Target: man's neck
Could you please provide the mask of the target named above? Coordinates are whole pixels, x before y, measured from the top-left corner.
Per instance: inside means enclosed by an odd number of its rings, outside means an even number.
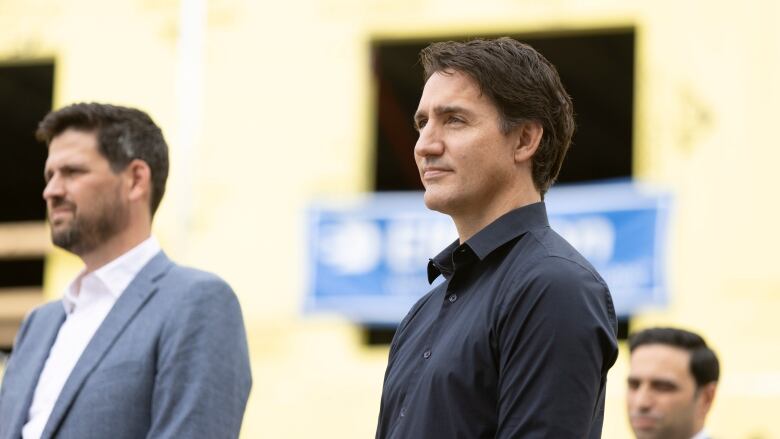
[[[97,248],[87,253],[78,256],[81,258],[85,265],[85,272],[88,273],[96,270],[117,258],[140,244],[151,236],[151,230],[143,230],[133,231],[129,230],[124,233],[119,234],[112,237]]]
[[[523,196],[508,200],[502,203],[495,203],[487,209],[453,214],[451,216],[458,232],[460,243],[464,243],[481,230],[502,216],[511,211],[535,203],[542,201],[540,193],[534,191],[529,193],[522,194]]]

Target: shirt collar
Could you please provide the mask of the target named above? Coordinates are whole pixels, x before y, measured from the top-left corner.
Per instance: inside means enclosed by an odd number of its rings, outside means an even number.
[[[155,237],[151,236],[144,241],[115,259],[91,273],[86,273],[83,269],[66,289],[63,298],[63,303],[66,313],[71,313],[76,305],[78,292],[82,282],[86,278],[93,277],[101,282],[114,300],[118,298],[144,266],[162,249]]]
[[[431,284],[440,274],[448,277],[459,268],[478,260],[482,260],[495,250],[512,240],[524,234],[529,230],[549,226],[546,210],[544,202],[539,202],[515,209],[505,214],[478,232],[463,244],[456,240],[433,258],[429,260],[428,269],[428,279]]]
[[[703,428],[702,430],[692,437],[691,439],[708,439],[709,437]]]

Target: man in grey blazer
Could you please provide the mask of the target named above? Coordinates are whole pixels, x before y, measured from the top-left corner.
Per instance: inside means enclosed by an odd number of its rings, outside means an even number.
[[[37,438],[237,438],[251,385],[246,337],[239,304],[231,288],[216,275],[176,265],[162,252],[151,232],[152,218],[163,196],[168,170],[168,149],[161,131],[145,113],[131,108],[91,103],[71,105],[48,114],[40,124],[36,136],[48,144],[44,194],[54,244],[81,257],[86,267],[65,290],[62,299],[32,310],[21,326],[0,389],[0,439]]]

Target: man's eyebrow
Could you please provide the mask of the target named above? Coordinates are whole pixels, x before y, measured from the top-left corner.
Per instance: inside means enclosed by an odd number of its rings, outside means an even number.
[[[659,378],[655,378],[655,379],[650,380],[651,384],[654,385],[667,385],[671,386],[678,387],[678,383],[672,380]]]
[[[472,113],[463,107],[455,105],[451,105],[447,106],[440,106],[434,107],[434,111],[437,115],[455,113],[471,114]]]

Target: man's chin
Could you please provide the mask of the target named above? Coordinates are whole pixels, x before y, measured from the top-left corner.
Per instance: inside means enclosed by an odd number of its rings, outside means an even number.
[[[63,226],[59,227],[52,226],[51,233],[51,239],[53,244],[58,247],[68,251],[73,251],[78,240],[76,236],[75,237],[73,231],[71,228]]]
[[[70,228],[71,220],[65,217],[65,215],[58,215],[53,217],[49,215],[48,220],[49,226],[53,234],[57,230],[64,230]]]
[[[637,439],[658,439],[657,421],[636,421],[632,420],[631,425],[632,429],[635,434]]]
[[[448,204],[446,197],[434,190],[428,189],[424,195],[424,203],[428,209],[442,213],[447,215],[450,210],[449,207],[450,202]]]

